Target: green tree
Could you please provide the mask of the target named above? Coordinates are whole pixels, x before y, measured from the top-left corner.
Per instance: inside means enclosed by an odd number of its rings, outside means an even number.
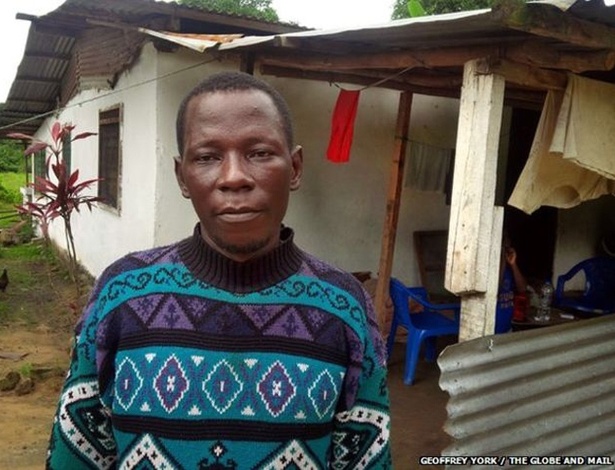
[[[492,6],[495,0],[420,0],[426,14],[429,15],[472,10],[487,8]],[[392,19],[398,19],[410,17],[408,5],[408,0],[395,0],[392,15]]]
[[[250,17],[261,20],[273,22],[279,21],[278,14],[271,4],[273,0],[178,0],[178,3],[182,5],[217,12]]]
[[[23,155],[23,148],[21,144],[13,140],[0,140],[0,172],[11,172],[20,173],[25,172],[25,159]]]

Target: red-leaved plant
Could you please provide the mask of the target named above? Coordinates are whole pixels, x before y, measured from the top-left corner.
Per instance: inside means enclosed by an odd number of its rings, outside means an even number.
[[[20,133],[12,133],[7,136],[14,139],[25,140],[31,142],[24,152],[26,157],[42,151],[46,152],[45,165],[45,177],[36,176],[34,183],[29,183],[39,195],[35,201],[26,203],[16,207],[20,213],[30,215],[38,221],[45,239],[49,244],[49,225],[54,219],[61,217],[64,224],[67,250],[69,261],[69,270],[72,280],[77,283],[77,258],[71,222],[71,218],[73,211],[79,212],[80,206],[85,205],[91,210],[94,202],[101,201],[100,197],[83,194],[91,185],[99,181],[99,178],[79,182],[79,169],[70,174],[62,154],[63,143],[70,135],[75,126],[65,123],[55,122],[51,129],[51,142],[40,141],[29,135]],[[90,132],[84,132],[70,138],[71,142],[89,137],[97,134]],[[54,178],[49,177],[52,173]]]

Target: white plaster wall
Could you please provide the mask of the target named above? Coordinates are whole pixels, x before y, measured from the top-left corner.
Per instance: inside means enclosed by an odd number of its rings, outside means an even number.
[[[80,93],[71,100],[58,119],[63,122],[71,122],[77,126],[73,133],[89,131],[98,132],[98,111],[121,104],[123,116],[121,131],[121,206],[119,211],[97,203],[91,213],[84,207],[80,214],[74,214],[72,221],[78,257],[85,268],[94,275],[99,275],[109,263],[129,252],[153,246],[154,186],[157,171],[155,145],[156,119],[156,85],[150,81],[155,72],[156,52],[149,44],[144,49],[143,53],[130,70],[121,75],[114,90],[90,90]],[[80,179],[96,178],[98,174],[98,136],[73,142],[72,153],[72,167],[80,169]],[[58,220],[52,228],[51,235],[60,246],[65,246],[63,226]],[[51,119],[41,129],[48,129]],[[91,192],[96,195],[96,185]]]
[[[331,164],[325,158],[330,130],[331,115],[339,92],[337,87],[325,83],[303,80],[284,79],[265,76],[283,95],[289,103],[295,124],[297,143],[304,147],[305,171],[301,189],[292,195],[285,223],[295,228],[297,243],[308,251],[348,271],[369,270],[376,276],[378,268],[389,174],[393,148],[399,93],[380,89],[366,89],[361,95],[350,162],[346,164]],[[231,60],[209,62],[208,55],[182,50],[171,54],[159,53],[158,76],[170,76],[158,82],[157,101],[164,113],[158,113],[156,153],[161,169],[157,179],[155,237],[155,245],[170,243],[190,234],[196,219],[190,203],[181,197],[172,169],[172,158],[177,152],[175,140],[175,118],[177,109],[183,96],[206,75],[222,70],[238,70],[239,62]],[[448,206],[444,205],[444,194],[417,192],[404,188],[393,274],[411,283],[419,282],[412,242],[413,230],[444,229],[448,227]],[[414,97],[410,137],[432,145],[455,146],[457,100],[431,99],[418,95]]]
[[[159,109],[166,111],[156,113],[156,125],[158,130],[156,144],[156,159],[161,170],[157,176],[156,183],[155,206],[154,245],[165,245],[189,236],[192,232],[197,219],[190,202],[182,197],[174,174],[173,159],[178,153],[176,142],[175,125],[177,110],[184,96],[206,76],[225,70],[239,70],[239,62],[231,60],[221,61],[212,59],[208,54],[201,54],[180,48],[176,53],[159,53],[157,74],[161,77],[168,77],[158,81],[157,98]]]
[[[363,90],[360,97],[350,161],[345,164],[332,164],[325,159],[330,133],[331,116],[339,91],[337,87],[312,81],[271,80],[289,101],[295,121],[297,140],[304,147],[305,173],[302,188],[292,196],[287,222],[296,229],[298,243],[308,251],[348,271],[371,271],[374,277],[378,272],[382,237],[398,107],[399,93],[390,90],[374,89]],[[416,230],[447,229],[449,208],[445,204],[443,194],[417,191],[403,188],[393,268],[393,275],[411,284],[419,283],[418,271],[411,234]],[[456,119],[456,102],[452,100],[438,100],[416,95],[413,100],[409,137],[428,144],[454,147]]]
[[[207,55],[181,49],[174,53],[158,53],[148,44],[135,67],[121,77],[113,95],[101,98],[106,93],[82,92],[72,103],[96,97],[96,101],[63,112],[63,119],[79,122],[81,130],[96,130],[98,110],[121,102],[124,107],[122,206],[120,213],[98,208],[93,215],[85,213],[75,224],[78,246],[89,246],[82,250],[82,262],[93,274],[99,274],[106,265],[127,252],[173,242],[190,234],[196,219],[190,203],[181,197],[174,175],[172,159],[177,153],[175,138],[175,115],[182,97],[207,74],[240,67],[237,60],[214,61]],[[368,270],[377,276],[392,153],[394,142],[399,93],[375,88],[363,90],[360,99],[350,163],[334,165],[325,159],[330,132],[331,115],[339,92],[338,87],[314,81],[283,79],[265,76],[289,101],[295,124],[297,142],[304,147],[305,173],[301,189],[292,195],[286,222],[296,230],[298,244],[308,251],[344,269],[351,271]],[[403,188],[393,274],[412,285],[418,283],[418,274],[411,234],[417,230],[448,229],[449,210],[443,194],[417,191]],[[457,124],[457,101],[414,95],[409,138],[428,144],[447,147],[454,147]],[[97,138],[75,144],[73,155],[88,153],[82,164],[84,176],[97,176]],[[146,85],[135,86],[155,76],[159,79]],[[53,234],[62,243],[59,230]],[[129,91],[120,91],[133,86]]]

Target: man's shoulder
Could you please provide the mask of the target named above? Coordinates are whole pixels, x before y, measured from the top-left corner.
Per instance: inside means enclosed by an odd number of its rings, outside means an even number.
[[[139,270],[157,265],[170,264],[174,264],[181,261],[177,250],[179,243],[167,244],[169,245],[160,246],[142,250],[130,252],[111,263],[104,271],[101,276],[102,279],[108,280],[126,272]]]
[[[328,283],[348,292],[352,295],[360,299],[364,298],[364,288],[360,281],[352,274],[338,267],[311,254],[304,252],[304,263],[301,269],[301,274],[307,276],[316,278],[321,281]]]

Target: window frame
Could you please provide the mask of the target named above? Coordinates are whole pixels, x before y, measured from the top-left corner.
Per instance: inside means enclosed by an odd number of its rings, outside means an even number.
[[[97,189],[97,195],[103,199],[98,203],[103,207],[115,212],[121,213],[122,191],[122,145],[123,123],[123,108],[122,103],[99,109],[98,118],[98,177],[104,179],[98,182]],[[101,172],[105,171],[103,165],[103,152],[108,151],[108,147],[104,147],[108,138],[108,132],[113,132],[110,130],[105,130],[103,126],[110,126],[117,125],[117,167],[115,170],[115,194],[114,201],[104,200],[113,188],[109,188],[106,182],[110,178]]]

